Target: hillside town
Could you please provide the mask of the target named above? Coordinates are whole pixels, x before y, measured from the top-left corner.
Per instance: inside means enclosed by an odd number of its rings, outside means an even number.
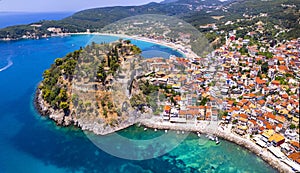
[[[229,130],[230,132],[243,138],[248,139],[260,147],[262,151],[267,150],[282,162],[290,167],[293,171],[300,171],[299,119],[299,85],[300,73],[299,69],[300,63],[299,59],[300,51],[300,38],[296,39],[274,43],[268,40],[254,41],[255,37],[256,31],[249,32],[245,38],[238,38],[234,35],[236,31],[230,31],[226,39],[226,44],[215,50],[206,58],[196,57],[188,57],[184,58],[172,57],[168,60],[157,58],[147,60],[150,67],[155,72],[155,76],[150,78],[152,84],[170,86],[169,89],[174,90],[173,94],[166,94],[167,100],[163,106],[163,113],[160,114],[161,121],[176,124],[199,125],[214,121],[218,121],[219,127]]]

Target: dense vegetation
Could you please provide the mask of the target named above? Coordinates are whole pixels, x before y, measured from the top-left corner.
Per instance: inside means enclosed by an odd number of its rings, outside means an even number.
[[[161,3],[150,3],[145,5],[137,6],[97,8],[80,11],[69,17],[58,21],[41,21],[34,24],[39,24],[43,25],[39,27],[28,25],[23,25],[8,27],[0,30],[0,38],[4,38],[8,37],[12,39],[17,39],[22,38],[23,35],[29,35],[33,38],[41,37],[52,33],[46,30],[50,27],[62,28],[62,32],[84,32],[88,29],[93,32],[101,30],[104,26],[124,18],[137,15],[148,14],[160,14],[179,17],[197,28],[202,25],[212,23],[216,23],[220,30],[228,31],[238,27],[239,26],[252,26],[256,21],[261,20],[270,23],[270,27],[274,28],[274,25],[278,25],[283,28],[289,29],[289,32],[281,35],[282,39],[296,38],[300,37],[299,32],[300,27],[299,20],[299,14],[300,1],[292,0],[274,0],[270,1],[252,0],[231,0],[223,2],[216,0],[203,1],[189,0],[180,0],[176,1],[173,1]],[[237,23],[234,25],[224,25],[225,22],[244,18],[244,14],[251,16],[258,16],[254,21],[244,21]],[[208,40],[212,41],[218,36],[207,34]],[[274,37],[278,30],[270,30],[275,31],[269,34],[270,37]],[[212,29],[201,29],[199,30],[208,33]],[[258,17],[263,13],[267,13],[268,17]],[[222,18],[218,20],[212,17],[215,16],[222,16]]]
[[[57,109],[61,109],[68,110],[70,102],[67,91],[68,90],[67,85],[68,84],[63,82],[62,77],[66,80],[71,81],[73,76],[72,76],[74,72],[80,53],[83,50],[81,49],[68,54],[66,57],[62,58],[58,58],[56,59],[54,64],[52,64],[51,68],[47,70],[44,71],[43,76],[44,79],[39,87],[42,93],[43,99],[48,103],[54,108]]]
[[[102,115],[108,119],[110,115],[115,114],[117,110],[112,101],[112,97],[110,94],[111,81],[119,70],[122,62],[126,61],[126,58],[132,58],[141,53],[141,49],[134,45],[128,40],[118,40],[120,41],[108,44],[100,44],[92,43],[83,49],[82,48],[66,55],[65,57],[56,59],[49,69],[44,71],[43,76],[43,80],[39,86],[43,100],[54,110],[64,110],[65,115],[72,114],[71,110],[76,109],[78,117],[89,115]],[[86,92],[95,93],[91,96],[85,93]]]

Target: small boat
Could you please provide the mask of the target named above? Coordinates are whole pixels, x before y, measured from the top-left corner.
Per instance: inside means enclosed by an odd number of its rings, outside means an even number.
[[[209,139],[213,141],[215,141],[215,140],[214,136],[208,136]]]
[[[217,146],[220,142],[218,138],[219,137],[215,137],[216,144]]]
[[[186,132],[182,131],[182,135],[183,134]]]
[[[158,129],[154,129],[155,133],[157,130]]]
[[[144,131],[148,130],[146,129],[148,128],[144,128]]]
[[[165,133],[169,132],[167,131],[169,130],[165,130]]]

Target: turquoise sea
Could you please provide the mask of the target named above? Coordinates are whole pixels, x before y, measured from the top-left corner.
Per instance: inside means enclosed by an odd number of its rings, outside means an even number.
[[[62,57],[66,54],[88,44],[92,40],[98,42],[109,42],[119,39],[115,37],[83,35],[76,36],[59,37],[37,40],[27,40],[4,42],[0,42],[0,147],[0,173],[46,173],[81,172],[102,172],[106,173],[113,172],[135,173],[144,172],[155,172],[159,173],[170,172],[174,173],[185,172],[233,172],[266,173],[277,172],[255,155],[240,147],[227,141],[221,140],[221,144],[217,145],[213,142],[206,139],[203,134],[200,138],[197,135],[192,133],[173,150],[168,153],[156,158],[139,161],[122,159],[108,154],[95,146],[83,132],[75,128],[62,128],[58,127],[48,119],[41,117],[35,110],[33,104],[33,96],[38,83],[42,78],[42,74],[45,69],[49,68],[54,59],[58,57]],[[141,140],[155,137],[163,134],[165,131],[156,131],[149,129],[145,132],[143,127],[134,126],[117,133],[123,136],[137,140]],[[161,54],[167,57],[171,54],[180,55],[168,48],[140,41],[132,41],[145,51],[144,56],[149,57],[156,56]],[[162,149],[159,145],[152,148],[152,153]]]

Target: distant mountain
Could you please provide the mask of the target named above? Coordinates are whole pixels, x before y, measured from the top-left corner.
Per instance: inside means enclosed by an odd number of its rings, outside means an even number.
[[[127,17],[145,14],[160,14],[164,15],[175,16],[182,19],[198,28],[202,25],[213,23],[220,24],[224,23],[230,20],[234,20],[244,18],[244,15],[259,15],[262,13],[268,13],[268,19],[274,23],[289,28],[299,28],[299,14],[300,0],[272,0],[268,1],[256,0],[229,0],[225,1],[215,0],[166,0],[161,3],[151,3],[139,6],[111,7],[97,8],[84,10],[76,13],[71,16],[59,21],[42,21],[37,23],[42,25],[38,28],[27,25],[17,26],[5,28],[0,30],[0,38],[9,37],[15,39],[22,37],[24,34],[34,32],[38,35],[46,34],[50,34],[46,29],[50,27],[55,27],[62,28],[62,32],[82,32],[88,29],[93,32],[98,31],[105,26],[111,23]],[[218,16],[223,16],[219,18]]]
[[[159,3],[165,4],[175,2],[179,0],[165,0]]]

